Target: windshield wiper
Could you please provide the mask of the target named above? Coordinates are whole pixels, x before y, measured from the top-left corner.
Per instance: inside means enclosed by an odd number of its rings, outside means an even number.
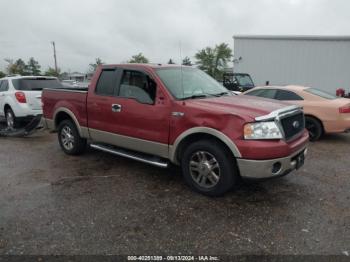
[[[219,97],[230,94],[226,91],[227,92],[224,92],[216,94],[211,94],[212,96]]]
[[[180,100],[195,99],[200,98],[204,98],[209,97],[207,95],[203,94],[197,94],[199,95],[194,95],[187,97],[181,98]]]

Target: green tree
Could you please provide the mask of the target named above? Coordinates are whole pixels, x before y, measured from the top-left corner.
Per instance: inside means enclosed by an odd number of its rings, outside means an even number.
[[[6,76],[6,74],[2,71],[0,71],[0,78],[2,78]]]
[[[45,76],[48,76],[59,77],[60,73],[61,70],[58,68],[56,73],[56,70],[54,68],[50,67],[49,67],[47,71],[45,72]]]
[[[175,62],[170,58],[168,62],[168,64],[175,64]]]
[[[192,63],[189,57],[187,55],[182,61],[182,65],[188,66],[192,66]]]
[[[104,63],[101,58],[96,58],[94,63],[91,63],[89,64],[91,72],[95,72],[98,66],[104,64]]]
[[[13,59],[5,59],[5,60],[8,64],[6,68],[6,69],[9,74],[13,74],[28,75],[27,65],[25,63],[22,59],[18,59],[14,62],[13,63]]]
[[[232,50],[226,43],[222,43],[217,45],[213,48],[211,47],[207,47],[201,50],[195,54],[196,62],[199,66],[199,68],[218,80],[221,79],[228,62],[232,59]]]
[[[138,54],[133,56],[132,57],[128,62],[129,63],[149,63],[149,60],[141,53]]]
[[[31,75],[40,75],[41,73],[40,67],[41,69],[41,67],[39,63],[32,57],[31,57],[28,62],[27,66],[27,70],[26,71]]]

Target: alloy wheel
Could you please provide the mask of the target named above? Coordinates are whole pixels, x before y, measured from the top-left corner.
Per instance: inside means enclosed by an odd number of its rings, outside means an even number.
[[[61,138],[62,144],[66,150],[70,151],[71,150],[74,148],[74,136],[72,130],[69,126],[64,126],[61,131]]]
[[[6,117],[7,127],[11,129],[14,129],[14,117],[11,111],[9,111],[6,113]]]
[[[190,173],[194,182],[200,187],[208,189],[212,188],[216,186],[220,179],[220,167],[219,163],[213,155],[208,152],[202,151],[198,151],[193,153],[191,157],[189,169],[190,169]]]

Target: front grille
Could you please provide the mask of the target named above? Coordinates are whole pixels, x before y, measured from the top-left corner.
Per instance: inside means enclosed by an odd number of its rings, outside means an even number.
[[[286,141],[287,140],[291,139],[294,137],[299,134],[303,131],[305,127],[305,122],[304,115],[301,111],[300,113],[290,116],[287,117],[280,120],[284,131]]]

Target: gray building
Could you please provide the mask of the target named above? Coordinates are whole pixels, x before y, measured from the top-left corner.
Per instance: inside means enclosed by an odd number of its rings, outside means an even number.
[[[286,85],[293,84],[316,87],[334,94],[336,89],[343,88],[348,92],[350,91],[350,37],[324,36],[252,36],[240,35],[234,37],[234,72],[241,73],[249,73],[257,85],[265,85],[267,80],[272,85]]]

